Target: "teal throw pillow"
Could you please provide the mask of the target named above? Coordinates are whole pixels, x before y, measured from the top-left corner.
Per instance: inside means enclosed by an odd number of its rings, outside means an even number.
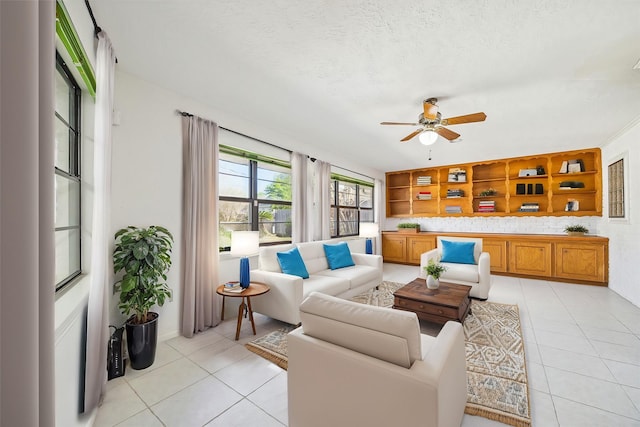
[[[441,262],[468,264],[475,264],[474,252],[475,242],[462,242],[441,240],[442,246],[442,257]]]
[[[285,252],[278,252],[276,255],[282,271],[283,273],[298,276],[304,279],[309,278],[309,274],[307,270],[303,260],[299,252],[298,248],[294,248]]]
[[[323,244],[324,249],[325,253],[330,269],[333,270],[346,267],[352,266],[356,265],[353,260],[348,246],[346,242],[341,242],[337,244]]]

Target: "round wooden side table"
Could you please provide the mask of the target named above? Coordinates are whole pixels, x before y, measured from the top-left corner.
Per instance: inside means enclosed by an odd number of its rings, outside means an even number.
[[[219,286],[216,290],[217,294],[222,295],[223,297],[221,320],[224,320],[224,310],[226,297],[241,297],[242,299],[238,312],[237,326],[235,339],[238,341],[242,322],[243,313],[246,310],[251,323],[254,335],[256,335],[256,331],[251,304],[251,297],[264,294],[270,290],[269,286],[263,283],[257,282],[250,282],[250,286],[239,293],[224,292],[224,284]],[[230,282],[234,284],[238,282]]]

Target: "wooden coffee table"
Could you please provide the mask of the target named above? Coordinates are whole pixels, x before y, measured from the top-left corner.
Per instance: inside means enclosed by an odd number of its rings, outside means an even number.
[[[420,319],[442,324],[450,320],[458,321],[462,323],[470,310],[470,299],[469,294],[471,286],[461,285],[440,281],[440,285],[438,289],[431,289],[427,288],[425,279],[417,278],[411,282],[399,289],[394,294],[394,303],[393,308],[402,310],[415,312]]]
[[[240,293],[232,293],[224,292],[224,284],[219,286],[216,290],[217,294],[222,295],[223,297],[221,320],[224,320],[224,310],[226,297],[241,297],[242,300],[238,310],[237,326],[236,330],[235,341],[239,340],[239,336],[241,328],[243,314],[248,315],[252,326],[253,334],[256,335],[256,331],[251,304],[251,297],[261,295],[269,291],[270,290],[269,286],[263,283],[252,281],[246,289]],[[234,284],[238,282],[230,282]],[[245,302],[245,297],[246,299],[246,305]]]

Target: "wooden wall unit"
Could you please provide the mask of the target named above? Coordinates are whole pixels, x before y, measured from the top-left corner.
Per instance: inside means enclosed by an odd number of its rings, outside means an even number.
[[[386,230],[382,235],[382,254],[385,262],[419,265],[421,254],[436,247],[436,236],[474,237],[483,239],[483,250],[491,254],[491,273],[600,285],[606,285],[608,281],[608,238],[597,236],[534,235],[520,234],[423,232],[411,235],[402,234]]]
[[[386,173],[386,207],[387,217],[423,217],[455,215],[460,216],[548,215],[557,216],[602,216],[602,178],[601,153],[599,148],[587,149],[489,161],[392,172]],[[464,181],[451,181],[449,173],[452,168],[458,168],[467,172]],[[572,173],[560,173],[564,165],[579,159],[582,165],[572,166]],[[537,212],[521,211],[522,204],[535,204],[539,207]],[[496,212],[485,212],[480,206],[493,201]],[[578,211],[565,211],[569,200],[576,202]],[[582,188],[567,188],[566,183],[571,181],[581,182]],[[490,196],[480,196],[483,192],[492,188],[498,193]],[[460,197],[451,197],[451,190],[461,190],[464,194]],[[535,174],[523,175],[525,170],[536,170]],[[432,198],[426,199],[428,193]]]

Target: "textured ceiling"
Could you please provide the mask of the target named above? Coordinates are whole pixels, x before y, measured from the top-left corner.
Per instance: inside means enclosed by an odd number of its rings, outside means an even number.
[[[640,70],[631,69],[640,58],[640,0],[447,1],[363,0],[306,2],[290,0],[260,2],[247,0],[219,1],[172,0],[136,1],[109,0],[92,2],[97,21],[110,35],[118,57],[120,69],[187,96],[240,119],[239,131],[263,139],[259,129],[270,129],[323,151],[381,171],[385,171],[599,146],[640,117]],[[463,139],[453,144],[441,138],[431,147],[433,160],[427,160],[429,150],[415,139],[403,144],[398,141],[416,128],[378,125],[382,121],[416,121],[421,110],[423,98],[436,96],[444,118],[482,111],[488,115],[486,122],[451,126]]]

